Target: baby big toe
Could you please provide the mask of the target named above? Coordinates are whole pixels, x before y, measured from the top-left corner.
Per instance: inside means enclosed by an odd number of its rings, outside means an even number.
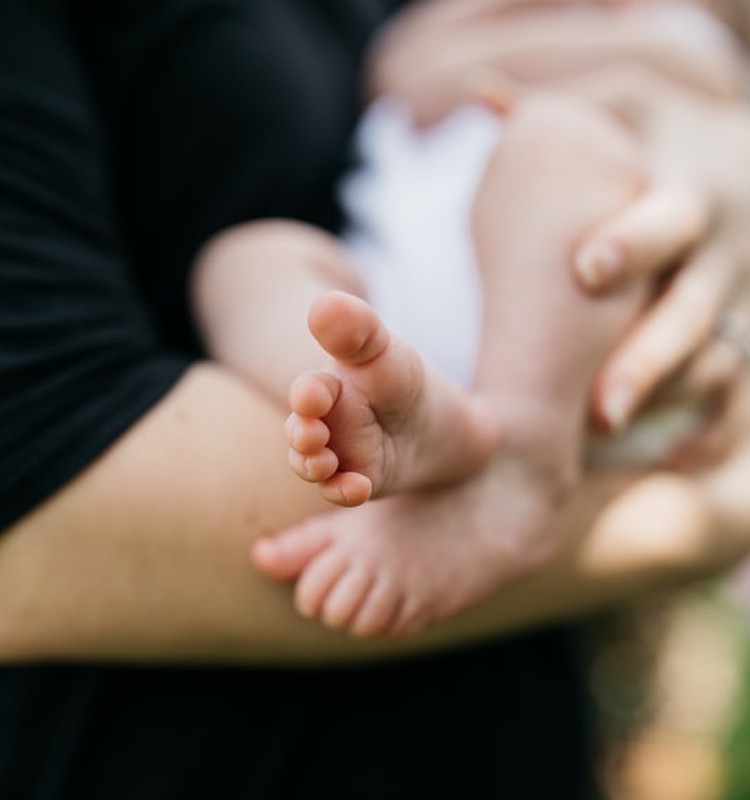
[[[276,579],[285,581],[296,579],[315,556],[330,545],[331,538],[327,530],[310,523],[302,527],[281,534],[272,538],[265,538],[254,543],[252,550],[252,558],[256,566],[264,573]]]

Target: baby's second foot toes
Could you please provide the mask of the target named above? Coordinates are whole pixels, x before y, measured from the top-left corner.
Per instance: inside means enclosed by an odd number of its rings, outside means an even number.
[[[310,562],[331,544],[331,537],[328,531],[322,527],[307,524],[301,527],[274,537],[261,539],[254,543],[252,550],[252,558],[256,566],[263,572],[273,578],[284,581],[297,579]]]
[[[425,628],[429,621],[428,615],[409,608],[408,601],[402,606],[398,615],[396,615],[388,631],[393,638],[403,638],[411,636]]]
[[[372,481],[365,475],[355,472],[339,472],[321,482],[321,493],[324,499],[333,504],[344,507],[351,507],[362,505],[372,496],[373,488]]]
[[[311,562],[303,572],[298,581],[295,590],[295,605],[298,611],[303,617],[319,619],[326,599],[331,590],[350,566],[349,558],[343,554],[335,551],[326,551]]]
[[[305,455],[290,447],[288,455],[289,463],[294,472],[305,481],[318,483],[327,482],[335,475],[338,468],[338,459],[331,449],[324,448],[317,453]],[[337,504],[344,505],[342,502]]]
[[[380,576],[364,599],[356,615],[351,622],[350,631],[355,637],[366,638],[381,635],[390,632],[390,627],[401,607],[401,597],[393,581],[387,576]]]
[[[347,628],[368,594],[374,580],[374,576],[370,570],[355,563],[341,577],[331,590],[323,603],[321,618],[326,625],[335,629],[342,629]]]

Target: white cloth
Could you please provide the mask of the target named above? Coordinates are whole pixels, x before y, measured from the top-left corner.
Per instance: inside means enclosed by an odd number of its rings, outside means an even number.
[[[362,165],[344,180],[341,193],[349,224],[345,237],[366,288],[366,295],[388,326],[413,345],[430,364],[466,387],[472,382],[480,340],[482,293],[469,227],[470,210],[485,164],[500,135],[500,120],[481,107],[466,107],[430,131],[417,131],[411,126],[407,110],[392,100],[380,100],[366,114],[355,137],[356,153]]]

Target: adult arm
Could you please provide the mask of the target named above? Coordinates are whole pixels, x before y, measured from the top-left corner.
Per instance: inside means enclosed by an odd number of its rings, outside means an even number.
[[[0,405],[0,451],[3,455],[0,509],[5,529],[0,538],[0,660],[76,659],[296,661],[366,657],[455,644],[582,611],[716,562],[720,547],[698,548],[686,558],[675,529],[644,540],[595,526],[593,553],[581,540],[559,564],[475,612],[410,642],[358,644],[300,619],[293,613],[288,589],[261,578],[248,564],[251,541],[322,510],[316,495],[287,471],[280,412],[222,369],[209,365],[189,365],[165,350],[153,332],[121,255],[103,164],[105,148],[82,81],[58,22],[37,6],[13,0],[16,27],[4,26],[0,126],[0,322],[3,326]],[[491,496],[481,475],[475,483],[441,499],[457,530],[475,503]],[[570,526],[585,531],[595,511],[582,507]],[[35,35],[43,38],[32,55],[27,45]],[[679,490],[687,504],[698,503],[691,492]],[[398,523],[408,528],[413,521],[399,514]],[[434,508],[425,501],[420,512]]]
[[[378,657],[459,644],[562,618],[713,571],[745,551],[750,505],[740,477],[750,469],[748,441],[703,485],[667,475],[651,476],[600,510],[614,490],[605,478],[587,483],[568,513],[569,542],[561,557],[528,580],[510,588],[480,608],[415,638],[399,642],[358,642],[301,619],[293,612],[289,588],[264,579],[250,567],[248,548],[253,539],[320,507],[309,488],[287,474],[279,412],[219,368],[204,364],[191,369],[173,391],[85,472],[5,533],[0,541],[0,658],[5,661],[33,659],[110,659],[140,661],[272,662],[299,663]],[[454,503],[457,528],[488,489],[479,480],[476,493],[467,492]]]

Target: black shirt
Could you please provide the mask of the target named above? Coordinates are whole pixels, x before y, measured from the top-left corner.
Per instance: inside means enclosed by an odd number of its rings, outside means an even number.
[[[26,512],[92,461],[165,393],[200,350],[185,307],[186,277],[195,251],[215,231],[246,218],[292,216],[335,230],[338,216],[332,193],[356,114],[359,63],[368,38],[397,2],[382,0],[1,0],[0,13],[0,529]],[[578,652],[565,631],[551,631],[500,644],[386,667],[338,670],[141,669],[87,666],[7,668],[0,672],[0,799],[5,800],[185,800],[191,798],[340,800],[442,798],[583,799],[589,796],[588,742]]]

